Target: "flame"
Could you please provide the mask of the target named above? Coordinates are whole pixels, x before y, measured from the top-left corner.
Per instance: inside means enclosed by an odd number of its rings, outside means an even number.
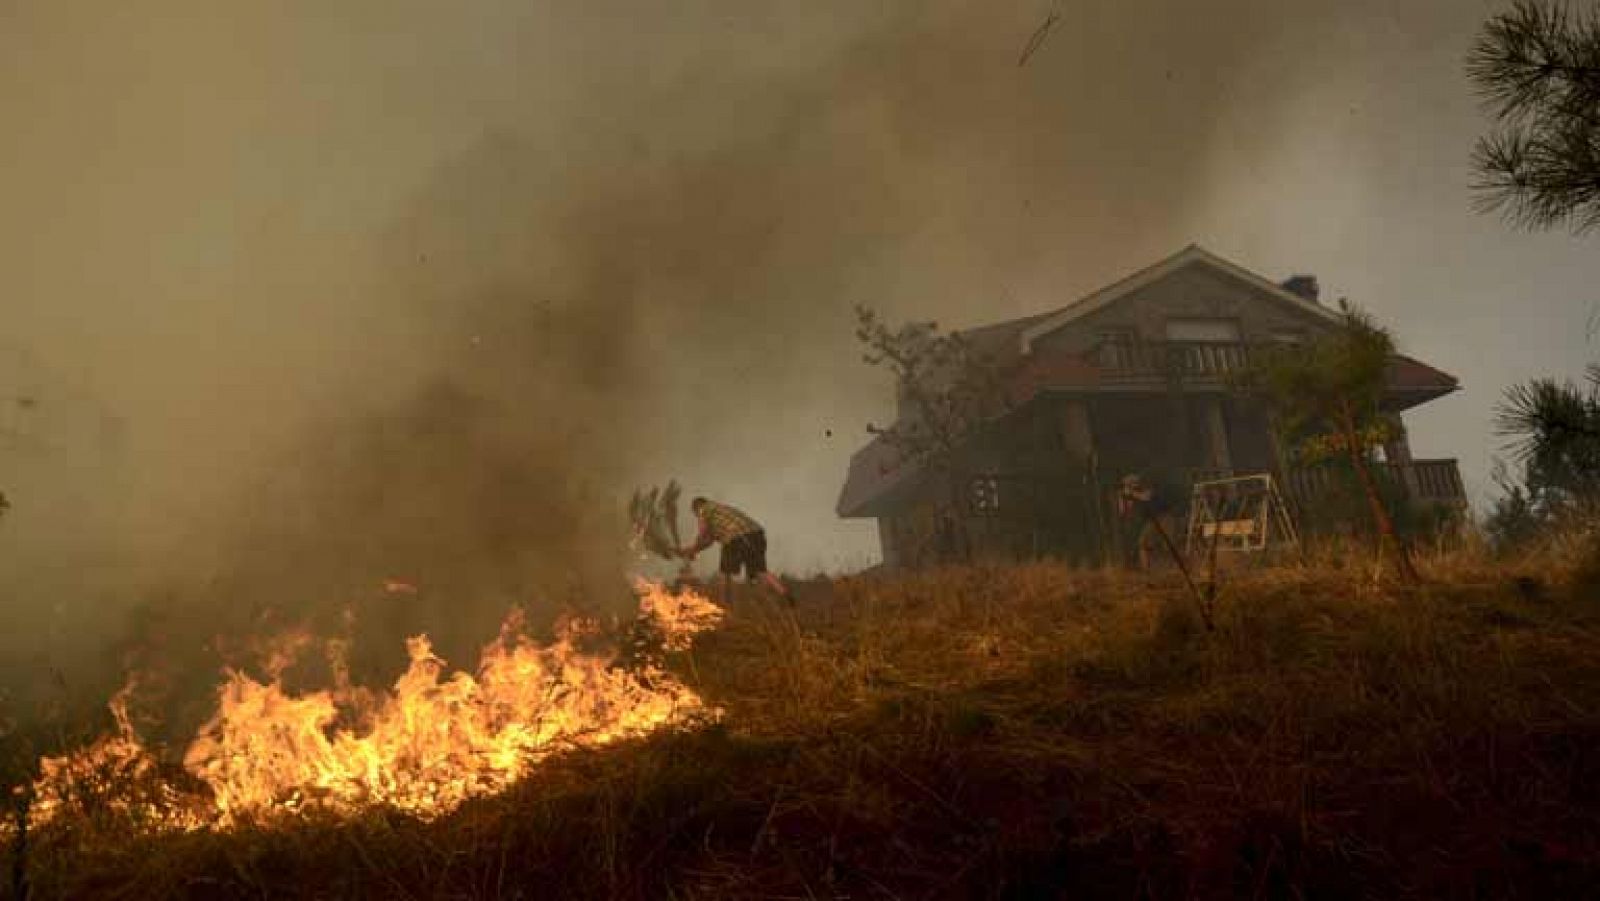
[[[164,822],[188,828],[229,825],[244,817],[319,807],[345,813],[380,804],[427,818],[444,814],[469,798],[502,791],[551,754],[574,747],[594,747],[721,714],[657,664],[630,670],[613,665],[615,659],[580,647],[599,628],[591,619],[559,622],[555,642],[544,646],[526,637],[520,616],[513,613],[483,652],[475,674],[449,670],[424,635],[408,640],[409,667],[387,693],[351,686],[343,662],[345,643],[329,642],[335,687],[299,695],[286,690],[280,679],[287,654],[305,646],[303,635],[277,643],[264,683],[238,670],[226,670],[215,710],[183,755],[183,769],[207,789],[210,815],[181,817],[171,812]],[[42,824],[66,809],[66,800],[85,780],[152,779],[159,769],[155,756],[140,742],[126,713],[132,683],[111,701],[118,730],[74,754],[42,760],[32,820]],[[661,585],[639,580],[639,620],[656,630],[669,650],[686,650],[695,634],[717,626],[723,611],[700,595],[671,593]],[[164,784],[162,799],[144,803],[177,809],[176,789]]]
[[[74,814],[92,816],[103,810],[152,830],[196,828],[204,821],[178,789],[164,778],[158,761],[139,740],[128,711],[129,702],[137,687],[137,680],[131,677],[109,702],[116,730],[71,754],[41,758],[39,765],[40,775],[31,786],[32,798],[29,812],[31,823],[42,824],[58,817]],[[12,824],[7,824],[6,834],[12,833]]]
[[[688,650],[695,634],[719,627],[724,616],[723,609],[699,593],[685,591],[674,594],[655,584],[640,579],[635,586],[641,598],[640,607],[641,618],[655,627],[663,637],[665,649],[673,651]]]
[[[40,780],[34,790],[33,812],[48,817],[69,806],[102,783],[142,780],[156,767],[138,739],[128,712],[128,702],[136,687],[136,680],[130,679],[112,698],[108,704],[116,724],[115,732],[101,737],[87,747],[73,754],[40,759]]]

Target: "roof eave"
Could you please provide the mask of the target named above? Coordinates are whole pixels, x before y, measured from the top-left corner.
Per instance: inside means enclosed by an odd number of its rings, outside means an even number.
[[[879,518],[892,513],[917,486],[921,484],[924,472],[918,467],[905,473],[886,485],[881,485],[852,503],[847,500],[850,493],[847,486],[835,506],[835,514],[842,519],[862,519]]]
[[[1391,388],[1386,393],[1385,399],[1394,412],[1403,412],[1440,398],[1460,391],[1462,386],[1458,383],[1447,386],[1434,386],[1418,388]]]

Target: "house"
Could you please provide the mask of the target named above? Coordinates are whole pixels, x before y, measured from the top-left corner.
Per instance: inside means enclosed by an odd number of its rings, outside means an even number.
[[[1286,468],[1263,405],[1233,388],[1232,378],[1261,346],[1307,341],[1338,326],[1338,312],[1320,301],[1315,278],[1302,275],[1277,284],[1196,246],[1192,246],[1064,308],[963,332],[970,343],[1003,363],[1009,402],[1004,413],[985,423],[940,478],[880,436],[854,454],[836,510],[842,518],[877,518],[884,562],[889,566],[920,565],[947,556],[951,517],[960,517],[972,551],[978,556],[1015,559],[1050,555],[1088,561],[1104,559],[1110,534],[1110,488],[1127,472],[1157,474],[1181,498],[1195,480],[1270,472],[1301,512],[1331,476],[1327,470]],[[1381,465],[1412,505],[1464,508],[1465,496],[1455,459],[1414,460],[1404,429],[1403,412],[1459,389],[1457,379],[1409,356],[1392,358],[1384,407],[1394,437],[1381,450]]]

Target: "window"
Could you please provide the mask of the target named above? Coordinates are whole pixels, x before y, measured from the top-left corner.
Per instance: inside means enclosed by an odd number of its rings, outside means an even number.
[[[1271,334],[1271,340],[1273,344],[1292,345],[1298,345],[1305,342],[1306,336],[1304,330],[1294,329],[1276,329]]]
[[[970,503],[972,511],[975,515],[986,516],[994,516],[999,512],[1000,496],[998,479],[991,476],[984,476],[972,479],[969,491]]]
[[[1180,318],[1167,320],[1166,327],[1166,337],[1167,341],[1202,343],[1240,343],[1239,323],[1230,319]]]

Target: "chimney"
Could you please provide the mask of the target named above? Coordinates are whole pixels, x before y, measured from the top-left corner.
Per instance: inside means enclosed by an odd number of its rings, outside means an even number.
[[[1306,274],[1296,274],[1284,281],[1280,287],[1291,293],[1313,302],[1319,302],[1319,287],[1317,279],[1314,275]]]

